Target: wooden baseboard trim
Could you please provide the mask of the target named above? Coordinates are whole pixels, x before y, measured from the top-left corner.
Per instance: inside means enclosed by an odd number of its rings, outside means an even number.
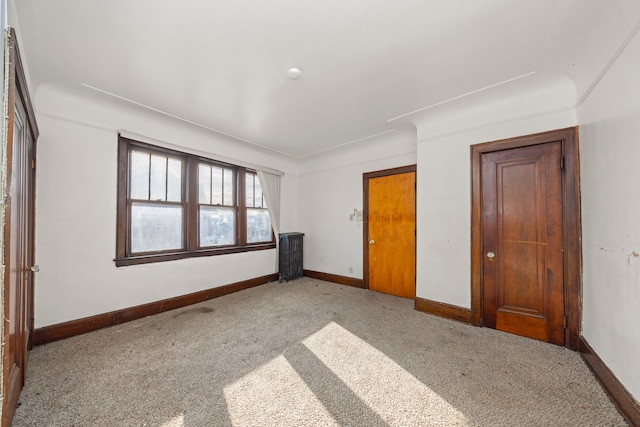
[[[416,297],[415,300],[415,309],[424,312],[441,317],[466,323],[470,323],[471,319],[471,313],[469,309],[444,303]]]
[[[609,397],[620,413],[632,427],[640,427],[640,403],[631,395],[590,346],[584,337],[580,336],[578,349],[583,359],[598,380]]]
[[[197,303],[261,285],[278,280],[278,274],[272,274],[227,285],[146,304],[66,322],[35,329],[32,338],[34,346],[45,344],[115,325]]]
[[[304,276],[321,280],[354,287],[365,289],[364,281],[361,279],[344,276],[327,273],[319,272],[305,269],[303,272]]]

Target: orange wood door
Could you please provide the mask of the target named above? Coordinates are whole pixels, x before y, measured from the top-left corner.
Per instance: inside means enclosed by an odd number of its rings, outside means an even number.
[[[483,312],[484,326],[560,345],[564,345],[564,290],[562,236],[562,180],[561,172],[562,147],[560,141],[544,144],[482,154],[482,211],[484,260],[483,265]]]
[[[368,289],[406,298],[415,298],[416,244],[415,230],[416,200],[416,193],[415,189],[416,177],[416,172],[409,172],[371,178],[368,181]]]

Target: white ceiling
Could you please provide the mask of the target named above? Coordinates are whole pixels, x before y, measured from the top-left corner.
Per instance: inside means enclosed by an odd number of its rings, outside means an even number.
[[[17,25],[34,92],[43,83],[92,88],[295,157],[305,156],[393,130],[393,118],[473,95],[514,79],[548,79],[550,75],[570,77],[576,85],[577,103],[640,23],[640,2],[633,0],[366,0],[229,0],[15,0],[8,5]],[[303,70],[300,80],[290,80],[286,72],[293,66]]]

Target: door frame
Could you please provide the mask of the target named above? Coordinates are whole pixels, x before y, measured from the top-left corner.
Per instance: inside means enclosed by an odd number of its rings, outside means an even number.
[[[32,198],[30,205],[32,212],[26,227],[33,227],[31,233],[27,233],[27,244],[32,252],[32,259],[35,260],[35,161],[39,131],[36,123],[34,110],[28,90],[28,86],[18,45],[16,33],[13,28],[9,28],[2,36],[7,38],[5,47],[9,52],[9,63],[6,69],[8,73],[6,90],[7,104],[6,141],[2,141],[5,147],[6,165],[6,190],[8,192],[11,184],[13,145],[13,134],[16,102],[21,99],[25,112],[25,127],[27,132],[31,133],[33,140],[32,163],[27,165],[27,172],[32,174],[30,193]],[[28,272],[31,276],[31,284],[22,297],[22,307],[25,318],[25,334],[24,341],[20,343],[23,360],[19,388],[23,387],[26,372],[27,350],[31,349],[32,343],[31,337],[33,332],[34,296],[33,288],[35,280],[33,272]],[[7,351],[2,358],[2,415],[1,422],[2,426],[10,425],[21,390],[10,389],[7,361]],[[11,220],[10,202],[5,205],[4,243],[10,240]],[[5,299],[10,293],[10,275],[5,271],[2,285],[4,289]],[[6,343],[8,331],[6,315],[7,301],[3,301],[3,315],[5,319],[2,332]],[[10,265],[10,247],[5,243],[2,255],[6,266]]]
[[[482,154],[491,152],[524,147],[558,141],[562,142],[563,171],[562,175],[563,207],[563,247],[564,255],[563,264],[564,312],[566,317],[565,338],[565,347],[574,350],[578,349],[581,326],[582,298],[581,261],[582,263],[579,163],[578,140],[578,126],[473,145],[471,150],[471,324],[477,326],[483,326],[483,251],[482,228]]]
[[[365,289],[369,289],[369,219],[369,179],[399,174],[415,172],[416,174],[416,183],[417,181],[417,164],[371,172],[363,173],[363,283]],[[417,237],[416,239],[416,250],[417,248]],[[417,191],[416,193],[416,203],[417,201]]]
[[[32,177],[31,182],[32,210],[31,221],[27,226],[33,228],[28,242],[33,252],[32,259],[35,263],[35,210],[36,188],[36,163],[39,132],[35,112],[31,98],[15,29],[11,27],[8,31],[9,41],[8,45],[9,49],[8,103],[9,109],[8,114],[7,145],[13,145],[13,127],[16,98],[21,99],[25,110],[25,126],[32,135],[33,140],[31,173]],[[35,274],[32,274],[32,284],[31,289],[27,289],[27,319],[28,325],[27,330],[28,334],[27,349],[30,350],[33,346],[32,338],[34,327],[34,300]],[[11,172],[10,160],[8,160],[6,174]],[[12,152],[8,150],[7,156]]]

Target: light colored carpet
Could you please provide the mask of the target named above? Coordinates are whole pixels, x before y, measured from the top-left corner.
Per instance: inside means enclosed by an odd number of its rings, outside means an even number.
[[[549,344],[442,319],[413,310],[413,301],[353,288],[304,278],[288,283],[272,283],[188,307],[35,348],[29,355],[27,380],[13,426],[443,426],[622,426],[626,425],[577,353]]]

